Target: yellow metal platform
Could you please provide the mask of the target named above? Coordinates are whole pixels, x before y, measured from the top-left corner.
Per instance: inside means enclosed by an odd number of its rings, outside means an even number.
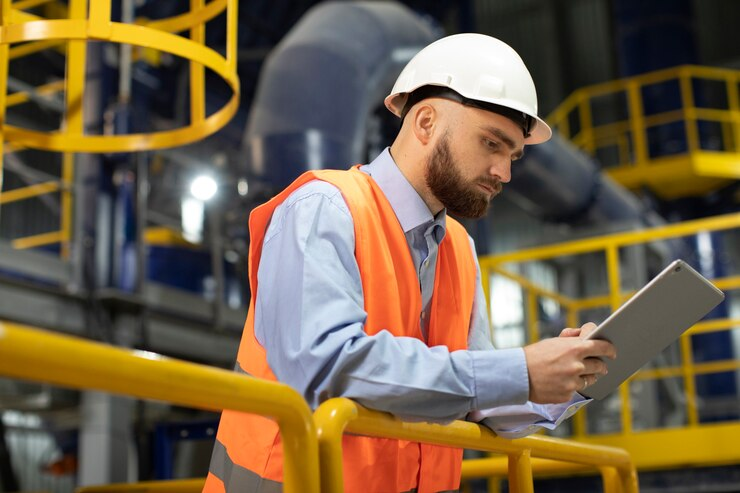
[[[570,95],[547,119],[553,128],[579,148],[601,162],[605,172],[625,187],[632,189],[648,188],[662,199],[669,200],[690,196],[700,196],[725,186],[740,178],[740,106],[738,90],[740,71],[698,66],[681,66],[582,88]],[[675,92],[675,103],[659,110],[649,109],[658,103],[652,95],[661,92]]]

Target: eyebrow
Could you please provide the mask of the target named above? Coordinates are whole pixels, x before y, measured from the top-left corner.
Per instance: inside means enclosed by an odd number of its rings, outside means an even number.
[[[505,133],[500,129],[496,127],[486,126],[481,126],[480,128],[485,131],[495,136],[505,143],[504,144],[512,150],[516,148],[515,142]],[[524,155],[523,149],[514,153],[513,158],[518,159]]]

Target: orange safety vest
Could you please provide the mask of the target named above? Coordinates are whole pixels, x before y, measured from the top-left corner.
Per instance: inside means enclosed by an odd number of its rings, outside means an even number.
[[[254,335],[255,300],[258,295],[257,274],[265,232],[274,211],[297,188],[314,179],[327,181],[340,189],[353,217],[355,233],[355,254],[361,275],[365,310],[367,314],[364,331],[371,336],[384,329],[396,336],[412,337],[423,340],[419,321],[422,302],[418,278],[404,233],[389,202],[370,176],[354,168],[348,171],[327,170],[307,172],[274,198],[254,210],[250,216],[250,236],[249,275],[252,298],[237,358],[237,369],[255,377],[277,380],[267,363],[266,352]],[[345,492],[380,493],[458,491],[463,450],[399,440],[352,436],[344,436],[343,443]],[[204,493],[281,492],[283,472],[283,452],[278,426],[274,421],[261,416],[223,410]],[[466,349],[475,291],[476,267],[466,231],[457,221],[448,217],[446,234],[439,248],[427,343],[428,346],[446,345],[450,351]]]

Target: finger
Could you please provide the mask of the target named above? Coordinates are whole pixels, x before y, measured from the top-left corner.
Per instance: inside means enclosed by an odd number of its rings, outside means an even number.
[[[559,335],[559,337],[578,337],[581,333],[581,329],[579,328],[564,328]]]
[[[586,341],[583,341],[583,358],[596,357],[605,357],[611,359],[615,359],[617,355],[615,346],[607,340],[590,340]]]
[[[585,338],[589,336],[594,330],[596,330],[597,326],[596,324],[592,322],[588,322],[588,323],[583,324],[580,329],[580,336],[581,338]]]
[[[584,367],[583,374],[588,377],[590,375],[606,375],[608,371],[607,365],[601,360],[597,358],[587,358],[583,361]]]

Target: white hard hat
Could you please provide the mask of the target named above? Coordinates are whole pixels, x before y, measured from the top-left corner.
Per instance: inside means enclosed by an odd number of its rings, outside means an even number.
[[[442,97],[503,114],[522,126],[525,134],[525,144],[537,144],[549,140],[552,134],[550,127],[537,115],[537,98],[534,83],[524,63],[516,51],[502,41],[486,35],[474,33],[463,33],[449,36],[436,41],[424,48],[411,59],[400,74],[390,94],[385,99],[385,106],[400,118],[411,107],[406,105],[411,92],[418,91],[411,99],[412,105],[427,97]]]

